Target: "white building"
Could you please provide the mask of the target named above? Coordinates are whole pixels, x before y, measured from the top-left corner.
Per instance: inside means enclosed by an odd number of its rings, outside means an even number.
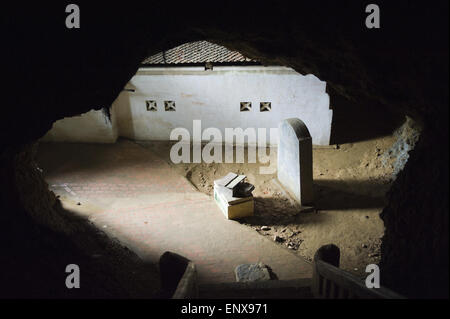
[[[169,140],[172,129],[181,127],[188,129],[192,135],[193,120],[201,120],[202,130],[211,127],[218,128],[225,137],[225,128],[267,128],[267,135],[270,128],[276,128],[281,120],[297,116],[306,124],[315,145],[328,145],[330,140],[332,112],[329,106],[329,97],[326,93],[326,83],[311,75],[304,76],[287,67],[275,66],[262,66],[238,53],[205,41],[199,41],[185,44],[147,58],[114,102],[110,109],[110,121],[102,111],[91,111],[82,115],[57,121],[43,139],[46,141],[113,142],[120,136],[138,140]],[[271,140],[270,144],[276,144],[276,140]]]

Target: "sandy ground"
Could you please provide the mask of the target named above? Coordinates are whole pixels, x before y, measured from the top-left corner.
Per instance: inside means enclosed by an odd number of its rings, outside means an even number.
[[[284,245],[301,256],[311,261],[316,250],[323,244],[335,243],[341,249],[341,267],[363,278],[367,275],[364,270],[368,264],[379,263],[381,239],[384,233],[384,227],[379,215],[386,202],[385,195],[392,183],[393,169],[393,159],[386,156],[395,141],[395,137],[389,136],[372,140],[335,146],[313,148],[313,162],[315,201],[313,208],[300,207],[282,188],[276,178],[276,174],[260,174],[260,167],[265,164],[255,163],[246,163],[184,163],[174,164],[170,159],[170,149],[173,144],[166,142],[138,142],[138,144],[150,149],[173,166],[176,171],[187,178],[200,191],[212,196],[214,180],[224,176],[229,172],[247,175],[247,181],[254,184],[255,210],[254,216],[245,218],[239,221],[264,236],[268,236],[280,245]],[[271,149],[272,166],[276,161],[276,149]]]

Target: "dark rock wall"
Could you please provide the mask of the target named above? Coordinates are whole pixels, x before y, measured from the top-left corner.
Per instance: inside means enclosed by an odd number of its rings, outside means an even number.
[[[109,238],[91,224],[64,209],[44,180],[34,161],[37,144],[27,144],[10,153],[2,153],[0,173],[2,180],[0,226],[1,224],[0,240],[2,251],[0,258],[0,298],[149,298],[155,296],[159,288],[159,277],[157,267],[143,262],[135,254]],[[66,274],[65,269],[68,264],[76,264],[81,268],[82,289],[67,289],[65,285]]]
[[[268,64],[281,64],[293,67],[302,74],[312,73],[326,82],[335,114],[333,142],[342,142],[368,138],[390,132],[406,114],[421,124],[424,133],[392,189],[389,203],[383,213],[386,229],[382,252],[382,284],[409,296],[448,296],[448,2],[376,1],[381,9],[381,30],[369,30],[364,27],[366,1],[296,1],[296,5],[281,1],[272,4],[214,3],[196,4],[191,3],[159,5],[145,3],[79,2],[81,13],[81,30],[69,30],[64,27],[66,3],[52,4],[35,3],[24,6],[5,6],[2,11],[2,55],[4,84],[1,133],[2,183],[2,228],[12,223],[17,226],[3,229],[5,237],[42,239],[38,249],[52,251],[46,236],[32,230],[18,237],[21,223],[47,225],[48,231],[63,234],[70,223],[60,221],[51,208],[55,203],[31,165],[17,166],[22,160],[23,148],[45,134],[57,119],[109,106],[146,56],[187,41],[205,39],[221,44]],[[20,195],[23,191],[31,192],[29,196]]]
[[[399,174],[388,195],[389,203],[381,215],[386,228],[382,243],[382,257],[380,266],[382,283],[394,288],[399,292],[411,297],[419,298],[426,297],[448,297],[449,263],[448,257],[449,245],[448,229],[449,223],[448,212],[448,147],[436,140],[434,136],[426,131],[421,137],[414,150],[409,153],[410,157],[403,170]]]

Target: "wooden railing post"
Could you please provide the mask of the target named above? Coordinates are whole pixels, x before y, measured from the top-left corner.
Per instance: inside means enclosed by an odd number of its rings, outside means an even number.
[[[198,298],[198,294],[197,273],[195,263],[189,262],[183,275],[171,299],[194,299]]]
[[[161,279],[161,298],[184,299],[192,299],[198,297],[197,273],[195,264],[183,256],[170,252],[165,252],[160,258],[159,262]]]
[[[327,290],[331,283],[330,283],[328,279],[323,277],[318,270],[317,261],[321,260],[334,266],[339,268],[340,258],[340,250],[336,245],[332,244],[328,244],[319,248],[316,252],[314,256],[313,278],[312,283],[312,292],[315,298],[327,298]]]

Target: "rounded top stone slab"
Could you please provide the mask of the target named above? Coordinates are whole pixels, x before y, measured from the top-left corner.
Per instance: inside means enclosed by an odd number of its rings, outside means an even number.
[[[290,118],[280,122],[279,127],[280,130],[287,129],[292,129],[296,136],[297,136],[298,140],[311,139],[311,136],[307,127],[303,121],[297,118]]]

